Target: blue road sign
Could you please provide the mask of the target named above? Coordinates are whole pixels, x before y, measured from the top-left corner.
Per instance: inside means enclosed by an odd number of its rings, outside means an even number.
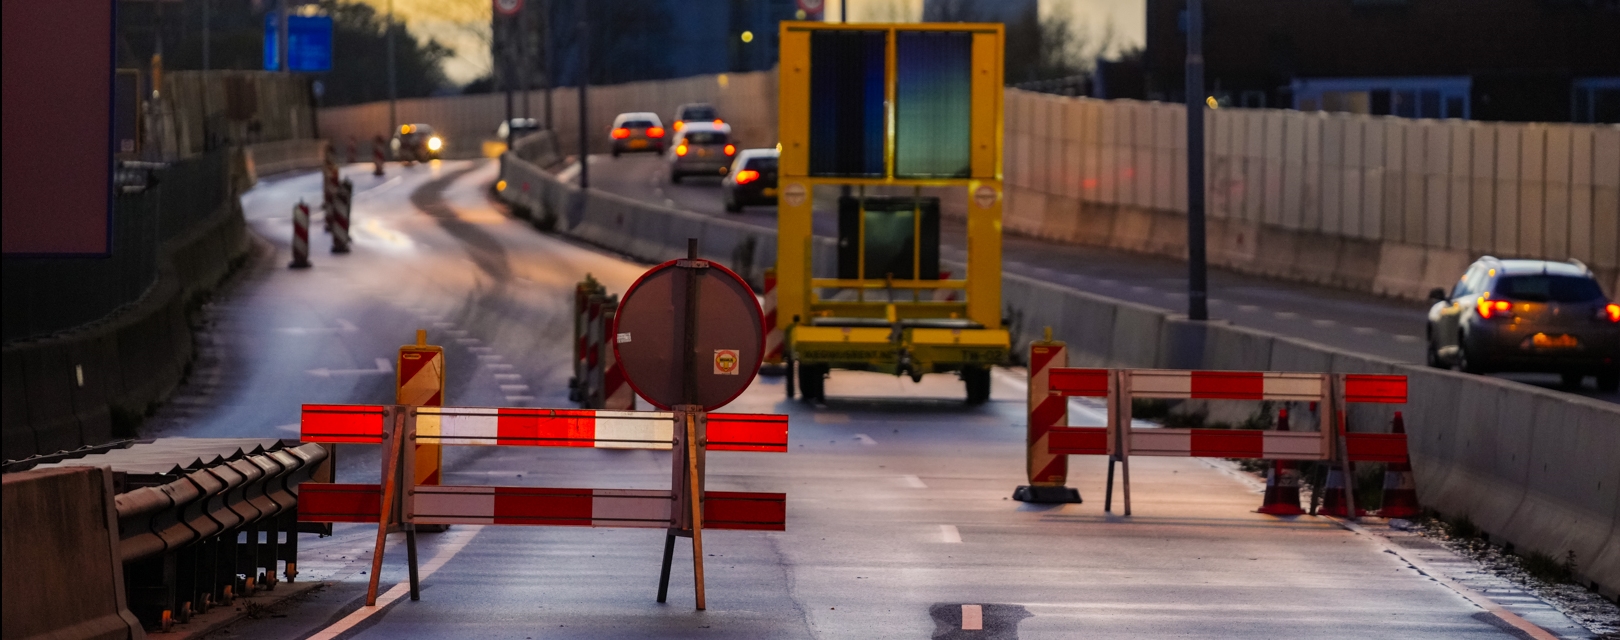
[[[288,70],[298,72],[322,72],[331,70],[333,22],[331,16],[289,16],[288,29]],[[269,70],[279,70],[278,34],[277,13],[271,12],[266,14],[264,34],[264,69]]]

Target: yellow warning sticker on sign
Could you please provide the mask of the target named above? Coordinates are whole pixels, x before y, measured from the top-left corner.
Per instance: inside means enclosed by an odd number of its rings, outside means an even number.
[[[740,355],[738,350],[732,349],[718,349],[714,351],[714,369],[713,373],[716,375],[739,375],[740,363]]]

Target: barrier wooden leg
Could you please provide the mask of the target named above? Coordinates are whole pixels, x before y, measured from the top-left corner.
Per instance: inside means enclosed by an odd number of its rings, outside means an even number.
[[[666,603],[667,593],[676,536],[673,534],[667,534],[664,548],[662,566],[657,599],[657,603]]]
[[[419,601],[419,580],[417,558],[416,532],[413,524],[407,522],[404,526],[405,530],[407,547],[410,594],[410,600]]]
[[[688,471],[690,494],[696,605],[697,611],[706,609],[703,568],[702,529],[702,485],[698,470],[696,432],[694,416],[688,412],[686,422]]]
[[[1121,461],[1122,481],[1123,488],[1122,492],[1124,504],[1124,515],[1128,516],[1132,515],[1128,452],[1127,454],[1122,455]]]
[[[382,498],[378,528],[365,606],[376,606],[376,601],[388,527],[395,504],[395,495],[399,488],[398,475],[400,460],[403,451],[402,444],[405,439],[398,428],[398,424],[391,421],[388,425],[390,429],[391,441],[386,443],[386,452],[383,462],[383,477]]]
[[[1105,494],[1105,503],[1104,508],[1105,512],[1111,513],[1111,509],[1115,474],[1115,464],[1117,459],[1115,455],[1108,455],[1108,467],[1106,479]]]

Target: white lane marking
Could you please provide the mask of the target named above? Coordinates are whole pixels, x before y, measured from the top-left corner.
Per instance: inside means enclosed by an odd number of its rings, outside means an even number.
[[[437,328],[445,329],[455,327],[454,323],[447,322],[441,321],[434,321],[433,326]]]
[[[962,630],[983,630],[982,606],[975,604],[965,604],[961,605],[962,613]]]
[[[864,445],[870,446],[877,445],[876,441],[866,434],[855,434],[854,439]]]
[[[1293,319],[1298,318],[1298,314],[1291,312],[1277,312],[1273,314],[1276,318],[1283,319]]]
[[[1355,333],[1365,335],[1372,334],[1377,332],[1377,330],[1369,327],[1356,327],[1351,330]]]
[[[380,374],[390,374],[394,372],[390,360],[383,358],[375,358],[376,367],[372,369],[335,369],[323,368],[307,370],[307,373],[318,377],[329,378],[335,375],[357,375]]]
[[[1253,305],[1239,305],[1237,308],[1242,311],[1247,312],[1252,312],[1259,311],[1260,307]]]
[[[469,333],[467,330],[446,330],[445,334],[451,337],[455,337],[457,338],[465,336]]]
[[[493,347],[471,346],[466,348],[468,351],[474,353],[493,353]]]
[[[1416,336],[1403,334],[1393,336],[1397,342],[1410,343],[1418,342],[1419,338]]]
[[[468,337],[464,337],[460,338],[456,338],[456,342],[460,344],[478,344],[482,341],[480,339]]]
[[[819,424],[844,424],[850,422],[850,417],[846,414],[824,413],[816,413],[814,416],[814,421]]]
[[[514,374],[505,373],[501,374],[493,374],[493,377],[497,380],[519,380],[522,376],[519,374]]]
[[[954,525],[939,525],[943,543],[963,543],[958,528]]]
[[[901,478],[908,487],[920,489],[924,489],[929,488],[917,475],[902,475]]]
[[[358,327],[348,320],[343,319],[339,319],[335,322],[340,326],[336,327],[316,327],[312,328],[296,327],[281,328],[276,330],[279,332],[294,335],[303,335],[337,333],[352,333],[358,331]]]
[[[504,392],[514,392],[527,391],[530,389],[529,385],[523,384],[503,384],[498,387]]]
[[[409,593],[409,582],[405,581],[397,584],[379,596],[376,606],[363,606],[342,619],[309,637],[309,640],[333,640],[358,624]],[[473,538],[483,527],[482,525],[459,525],[440,539],[457,535],[456,539],[438,550],[433,559],[419,569],[419,581],[424,581],[467,546]]]
[[[1451,589],[1466,599],[1531,637],[1537,640],[1556,640],[1557,636],[1511,612],[1486,596],[1439,573],[1414,554],[1404,553],[1402,549],[1371,533],[1354,522],[1330,516],[1323,516],[1350,531],[1367,539],[1382,550],[1403,560],[1420,573]]]
[[[504,359],[499,355],[483,354],[478,356],[479,359],[484,361],[493,362],[498,361]]]
[[[508,395],[504,397],[509,402],[532,401],[536,399],[536,397],[531,395]]]
[[[1323,319],[1312,320],[1313,325],[1321,327],[1326,327],[1333,326],[1337,324],[1337,322],[1331,320]]]
[[[1134,286],[1130,289],[1135,292],[1149,292],[1153,290],[1151,287],[1145,286]]]
[[[482,366],[494,370],[510,370],[514,368],[514,365],[510,364],[496,363],[486,363]]]

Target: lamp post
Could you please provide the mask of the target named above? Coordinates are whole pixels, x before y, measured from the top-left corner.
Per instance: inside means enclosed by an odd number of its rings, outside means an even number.
[[[1204,90],[1204,65],[1202,41],[1202,0],[1188,0],[1186,72],[1185,86],[1187,117],[1188,186],[1188,318],[1201,321],[1208,319],[1205,211],[1204,112],[1206,108]]]

